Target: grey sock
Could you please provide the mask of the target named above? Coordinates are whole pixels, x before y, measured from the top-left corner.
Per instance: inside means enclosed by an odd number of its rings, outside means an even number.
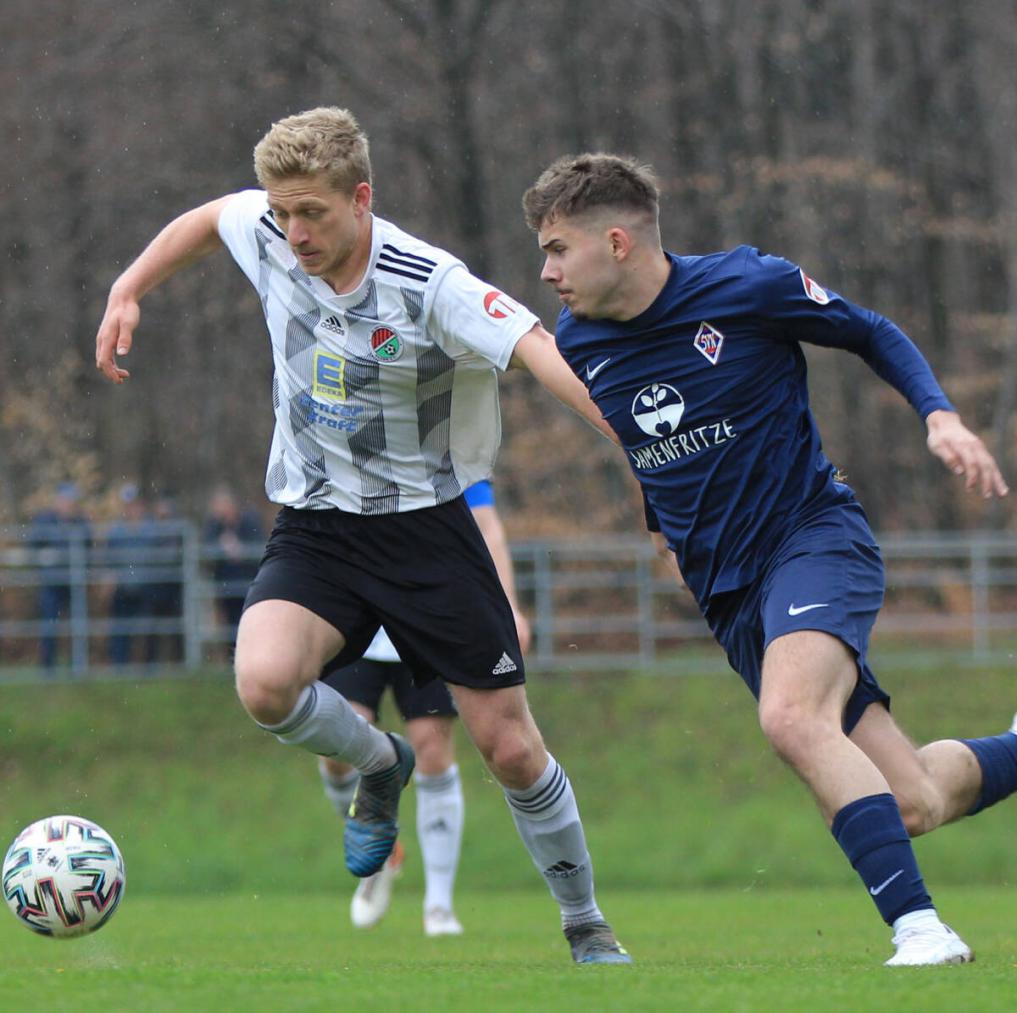
[[[261,725],[284,743],[295,745],[322,756],[343,760],[365,774],[376,773],[394,765],[397,758],[390,739],[360,716],[339,693],[323,682],[317,682],[303,689],[291,714],[277,726]]]
[[[553,757],[549,757],[547,768],[535,784],[524,790],[504,789],[515,824],[534,863],[547,882],[552,895],[560,905],[563,927],[604,920],[594,897],[592,866],[573,790],[564,771]]]

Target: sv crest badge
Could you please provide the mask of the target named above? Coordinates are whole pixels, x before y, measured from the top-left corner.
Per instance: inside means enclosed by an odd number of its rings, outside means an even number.
[[[712,325],[703,320],[693,341],[695,347],[712,365],[716,365],[719,359],[724,340],[724,335]]]

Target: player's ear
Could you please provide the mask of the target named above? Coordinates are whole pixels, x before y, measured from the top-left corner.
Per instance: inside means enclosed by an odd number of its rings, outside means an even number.
[[[353,203],[356,210],[362,212],[369,211],[372,203],[372,189],[370,184],[366,182],[360,182],[356,186],[353,192]]]
[[[616,226],[608,230],[607,237],[610,244],[612,256],[618,261],[624,260],[629,254],[633,245],[633,241],[628,231],[620,227]]]

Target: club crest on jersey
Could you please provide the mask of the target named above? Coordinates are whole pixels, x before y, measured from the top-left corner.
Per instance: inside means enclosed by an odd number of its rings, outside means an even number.
[[[641,430],[648,435],[665,437],[671,435],[676,429],[684,413],[685,403],[681,394],[671,384],[655,383],[643,388],[637,394],[632,405],[632,413],[634,420]]]
[[[490,290],[483,299],[485,312],[494,319],[503,319],[517,312],[518,304],[499,290]]]
[[[800,268],[800,274],[806,295],[813,301],[820,305],[825,305],[829,303],[830,299],[829,294]]]
[[[721,350],[724,340],[724,335],[717,329],[707,322],[703,320],[694,339],[694,346],[712,365],[716,365],[719,359]]]
[[[372,351],[376,358],[383,362],[391,362],[400,358],[404,349],[403,343],[397,333],[388,327],[381,326],[374,329],[370,337]]]

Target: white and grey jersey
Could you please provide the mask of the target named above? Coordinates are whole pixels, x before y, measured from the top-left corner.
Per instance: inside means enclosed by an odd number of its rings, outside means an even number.
[[[263,190],[236,193],[221,213],[218,232],[236,261],[258,292],[270,335],[274,362],[273,396],[275,428],[267,469],[266,491],[270,501],[297,508],[336,508],[363,514],[395,513],[438,505],[460,495],[467,486],[490,476],[501,435],[496,369],[506,369],[517,341],[539,322],[536,315],[473,275],[451,254],[418,240],[378,217],[372,217],[372,253],[363,279],[351,293],[337,294],[326,282],[303,271],[271,213]]]

